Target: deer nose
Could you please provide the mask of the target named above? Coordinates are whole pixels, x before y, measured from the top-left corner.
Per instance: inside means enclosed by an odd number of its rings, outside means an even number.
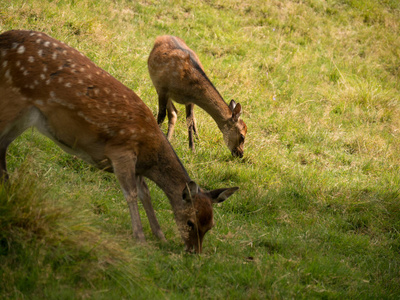
[[[242,158],[243,156],[243,151],[242,151],[238,149],[234,149],[233,151],[232,149],[232,154],[233,156]]]

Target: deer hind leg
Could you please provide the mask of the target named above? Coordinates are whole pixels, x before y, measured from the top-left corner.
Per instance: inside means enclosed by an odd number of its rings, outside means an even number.
[[[168,118],[168,128],[167,139],[169,140],[172,138],[176,121],[177,121],[177,110],[172,102],[173,101],[169,99],[167,104]]]
[[[113,149],[108,156],[112,163],[113,170],[120,184],[127,202],[129,209],[133,231],[134,238],[140,242],[144,242],[145,238],[140,218],[137,200],[138,193],[137,192],[136,176],[135,174],[136,156],[132,154],[127,154],[123,153],[118,149]]]
[[[196,138],[198,138],[198,134],[197,129],[196,122],[194,114],[194,104],[191,103],[186,105],[186,120],[188,129],[189,143],[189,147],[191,150],[195,150],[193,138],[193,133],[195,134]]]
[[[158,238],[163,241],[166,241],[165,237],[161,229],[155,214],[151,201],[151,199],[148,187],[143,177],[142,176],[138,176],[136,182],[137,182],[138,194],[139,198],[140,198],[144,208],[150,224],[151,229],[154,235]]]
[[[29,127],[36,124],[38,120],[41,116],[40,112],[36,108],[32,107],[25,110],[18,110],[18,108],[10,109],[3,109],[0,113],[0,182],[3,181],[5,182],[9,179],[7,171],[6,160],[6,154],[8,146],[20,135]]]

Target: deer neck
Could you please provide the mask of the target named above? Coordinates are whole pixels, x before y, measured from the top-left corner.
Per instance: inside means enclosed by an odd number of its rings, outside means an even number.
[[[191,180],[188,174],[172,147],[164,136],[157,155],[156,162],[144,175],[157,184],[164,192],[168,198],[174,211],[175,215],[178,210],[181,209],[183,203],[182,192],[186,186]]]
[[[230,119],[232,117],[232,113],[230,109],[222,97],[216,89],[212,86],[204,90],[204,92],[199,94],[201,95],[195,104],[197,105],[207,112],[214,120],[221,131],[224,131],[227,123]]]

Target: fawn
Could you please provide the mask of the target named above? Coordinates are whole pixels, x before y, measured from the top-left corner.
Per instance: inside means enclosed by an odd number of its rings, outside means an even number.
[[[233,156],[243,157],[245,136],[247,132],[247,126],[240,117],[242,110],[241,105],[233,100],[227,105],[220,94],[206,75],[203,67],[196,53],[187,46],[181,38],[166,35],[157,37],[153,48],[148,59],[148,67],[150,76],[158,94],[159,104],[159,110],[157,118],[158,125],[161,125],[166,117],[166,111],[168,111],[168,121],[169,119],[167,138],[170,139],[173,134],[175,123],[177,119],[177,111],[171,99],[186,106],[186,117],[189,139],[189,147],[194,151],[193,133],[198,136],[194,112],[194,105],[198,105],[208,113],[215,121],[223,135],[225,142]]]

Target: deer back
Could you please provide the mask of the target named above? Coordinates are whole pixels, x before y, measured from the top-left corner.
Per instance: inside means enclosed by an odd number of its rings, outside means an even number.
[[[89,59],[77,50],[40,32],[22,31],[9,31],[0,35],[0,52],[1,64],[0,68],[1,88],[8,91],[9,97],[3,97],[0,105],[3,110],[13,109],[17,106],[21,111],[33,106],[39,110],[47,130],[46,134],[60,144],[71,148],[80,149],[89,154],[96,163],[104,159],[104,147],[106,143],[124,144],[128,147],[136,147],[138,152],[150,153],[162,134],[159,130],[151,112],[136,94],[113,77],[108,73],[97,66]],[[14,113],[3,113],[10,116]]]

